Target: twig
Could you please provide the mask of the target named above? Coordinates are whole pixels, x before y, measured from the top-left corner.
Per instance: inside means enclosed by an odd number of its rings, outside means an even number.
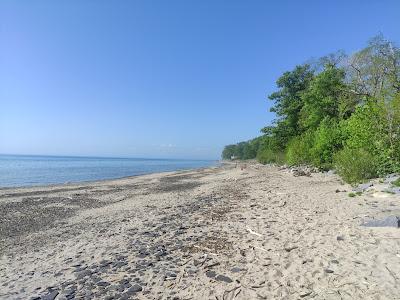
[[[180,265],[183,266],[189,263],[193,258],[188,259],[187,261]]]
[[[265,252],[269,252],[269,251],[263,248],[259,247],[256,247],[256,246],[252,248],[257,249]]]
[[[397,278],[393,272],[386,266],[385,267],[393,278],[394,278],[395,281],[397,281]]]
[[[220,262],[216,262],[210,265],[205,266],[204,268],[212,268],[212,267],[220,265]]]
[[[222,298],[224,300],[226,295],[230,293],[235,291],[236,290],[242,286],[238,286],[236,287],[232,288],[234,289],[224,291]],[[236,297],[235,294],[234,297]]]

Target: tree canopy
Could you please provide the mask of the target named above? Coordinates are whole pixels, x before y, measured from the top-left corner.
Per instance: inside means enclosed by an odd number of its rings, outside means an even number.
[[[276,81],[277,90],[267,97],[274,103],[271,109],[277,116],[273,123],[261,129],[262,135],[252,140],[225,147],[222,154],[223,159],[235,158],[240,159],[256,158],[263,163],[311,164],[322,169],[335,168],[348,182],[356,182],[367,178],[400,171],[400,52],[399,48],[379,34],[370,40],[365,48],[349,56],[341,52],[323,57],[314,64],[304,64],[296,66],[293,70],[285,72]]]

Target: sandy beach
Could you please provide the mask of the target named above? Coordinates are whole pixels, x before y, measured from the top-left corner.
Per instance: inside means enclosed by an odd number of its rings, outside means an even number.
[[[219,167],[148,175],[98,182],[41,187],[0,189],[0,299],[291,299],[400,299],[400,233],[398,228],[360,226],[365,220],[400,215],[400,196],[370,189],[360,196],[348,197],[352,187],[343,183],[335,174],[313,173],[308,176],[296,176],[287,169],[256,164],[225,164]]]

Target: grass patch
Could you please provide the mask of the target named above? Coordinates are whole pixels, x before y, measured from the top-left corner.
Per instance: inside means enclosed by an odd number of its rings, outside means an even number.
[[[392,186],[393,185],[397,187],[400,187],[400,178],[396,179],[396,180],[392,182]]]

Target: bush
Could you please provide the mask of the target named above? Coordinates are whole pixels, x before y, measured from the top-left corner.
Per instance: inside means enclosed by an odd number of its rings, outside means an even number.
[[[293,138],[288,144],[286,151],[286,161],[289,165],[293,165],[310,164],[312,160],[310,150],[313,144],[314,138],[314,132],[306,132],[300,136]]]
[[[382,101],[372,101],[358,108],[349,119],[342,123],[343,131],[347,137],[346,142],[346,147],[354,149],[364,149],[373,156],[377,164],[377,171],[379,175],[398,172],[400,171],[400,162],[398,154],[400,150],[399,138],[399,129],[400,117],[397,111],[398,101],[399,100],[395,99],[391,102],[386,103]]]
[[[312,163],[316,166],[321,169],[327,170],[332,167],[333,159],[333,155],[337,152],[342,148],[342,142],[343,138],[338,123],[334,120],[327,118],[325,118],[321,123],[314,135],[314,139],[312,148],[310,150],[310,154],[312,159]]]
[[[336,169],[338,173],[346,182],[351,183],[358,183],[366,180],[367,179],[374,178],[378,176],[378,163],[375,157],[364,149],[358,149],[346,148],[338,152],[334,157],[334,164]]]
[[[260,163],[265,164],[272,163],[279,164],[283,164],[284,162],[284,153],[267,148],[262,148],[264,149],[260,149],[257,155],[257,159]]]

